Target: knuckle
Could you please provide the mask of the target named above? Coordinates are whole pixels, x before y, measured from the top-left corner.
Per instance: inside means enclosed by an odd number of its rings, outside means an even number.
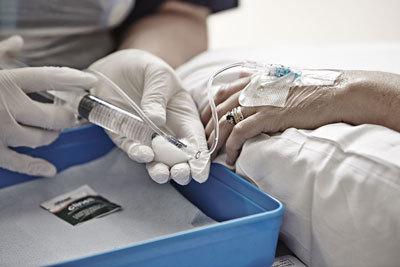
[[[284,129],[282,127],[282,126],[284,123],[284,121],[279,118],[275,117],[269,117],[268,119],[268,123],[265,123],[262,129],[262,132],[269,133],[274,133],[279,132]]]
[[[226,123],[224,121],[220,121],[219,124],[220,131],[219,135],[222,135],[221,134],[221,129],[222,131],[226,129]],[[219,137],[221,136],[217,136]]]
[[[235,144],[235,142],[232,138],[228,138],[228,140],[227,140],[225,149],[227,154],[230,155],[232,155],[237,149],[237,148]]]
[[[203,124],[204,124],[206,119],[207,119],[209,115],[207,114],[210,114],[210,110],[211,111],[209,107],[207,105],[207,107],[203,109],[200,115],[201,119],[203,120]]]
[[[164,73],[172,75],[171,70],[170,72],[170,67],[168,65],[164,64],[154,64],[155,69],[157,69],[160,73]]]
[[[268,117],[272,115],[271,113],[273,113],[270,111],[274,110],[270,107],[266,107],[262,108],[258,110],[257,109],[257,113],[263,116],[268,116]]]
[[[149,58],[149,53],[145,51],[136,49],[125,49],[114,53],[104,58],[113,61],[127,60],[125,61],[130,63],[127,64],[137,64],[138,62],[145,61]]]
[[[224,111],[223,107],[220,105],[218,105],[216,109],[218,117],[218,118],[222,118],[225,112]]]
[[[246,127],[241,123],[239,123],[235,125],[233,129],[233,134],[236,134],[234,135],[240,137],[244,135],[246,131]]]
[[[247,128],[242,125],[244,124],[236,124],[233,128],[233,129],[229,138],[227,141],[227,151],[229,147],[230,151],[232,151],[240,149],[242,142],[242,141],[245,137],[246,129]]]
[[[226,89],[224,88],[220,88],[217,92],[214,98],[215,102],[217,102],[218,103],[223,101],[225,97],[226,93]]]
[[[226,117],[222,117],[219,122],[219,125],[221,129],[230,128],[231,126],[231,124],[224,118]]]

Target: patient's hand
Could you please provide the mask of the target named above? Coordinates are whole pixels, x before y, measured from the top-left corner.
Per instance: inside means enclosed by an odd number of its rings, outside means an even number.
[[[238,97],[241,91],[249,82],[249,78],[242,78],[222,88],[215,98],[219,117],[220,133],[217,152],[225,145],[227,156],[226,160],[228,165],[233,165],[239,155],[241,148],[245,141],[261,133],[276,133],[292,127],[306,129],[314,129],[320,126],[337,122],[346,122],[352,124],[358,124],[369,123],[382,125],[400,131],[400,117],[394,114],[400,114],[400,75],[380,72],[356,71],[344,71],[333,86],[295,86],[291,88],[284,107],[265,106],[255,107],[241,107],[244,119],[235,125],[230,124],[226,119],[225,114],[239,105]],[[213,139],[214,134],[211,121],[211,113],[208,106],[201,114],[202,123],[206,126],[206,134],[209,141]]]

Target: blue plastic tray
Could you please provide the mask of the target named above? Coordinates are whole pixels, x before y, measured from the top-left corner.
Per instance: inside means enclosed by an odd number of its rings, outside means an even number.
[[[274,258],[277,241],[283,213],[283,207],[280,202],[264,193],[254,186],[221,165],[212,164],[210,176],[206,183],[200,184],[192,182],[187,186],[174,185],[178,191],[210,217],[220,223],[153,239],[145,242],[133,244],[127,247],[65,262],[54,264],[62,266],[127,266],[158,267],[167,266],[214,267],[225,266],[229,267],[254,266],[266,267],[272,265]],[[112,149],[113,145],[105,133],[100,128],[93,126],[84,127],[67,131],[53,144],[33,150],[24,148],[17,149],[21,152],[45,158],[55,164],[59,171],[73,165],[90,161],[103,155]],[[0,188],[36,178],[0,169]]]

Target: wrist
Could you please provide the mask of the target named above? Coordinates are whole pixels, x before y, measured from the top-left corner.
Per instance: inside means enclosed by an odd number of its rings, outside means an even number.
[[[342,84],[341,104],[342,114],[342,121],[354,125],[369,123],[372,124],[382,124],[382,120],[385,118],[383,109],[385,106],[378,92],[379,86],[374,78],[375,72],[363,71],[345,71],[343,75]]]

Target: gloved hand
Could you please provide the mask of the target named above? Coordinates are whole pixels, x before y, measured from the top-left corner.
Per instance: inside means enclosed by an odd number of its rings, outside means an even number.
[[[23,39],[19,36],[13,36],[9,38],[2,41],[0,41],[0,63],[12,59],[18,54],[21,49],[23,45]],[[0,68],[4,68],[6,66],[2,67],[0,64]]]
[[[171,67],[159,58],[144,51],[131,49],[116,52],[96,62],[89,68],[101,72],[115,83],[132,99],[137,103],[151,120],[160,127],[169,129],[178,138],[203,150],[207,148],[204,130],[194,102],[188,92],[184,90],[178,78]],[[170,162],[159,153],[154,154],[150,144],[138,139],[134,141],[110,132],[108,133],[118,146],[128,154],[131,159],[138,162],[147,163],[146,167],[152,179],[158,183],[165,183],[172,179],[182,185],[189,184],[190,177],[199,182],[204,182],[208,177],[210,161],[208,156],[204,156],[199,159],[192,159],[187,162]],[[103,99],[111,102],[128,110],[132,110],[112,89],[101,85],[94,88],[93,94]],[[161,140],[153,139],[153,145]]]
[[[95,76],[76,70],[68,68],[46,67],[34,67],[30,68],[25,68],[5,70],[0,70],[0,167],[10,170],[36,176],[52,176],[56,174],[56,169],[51,163],[39,158],[34,158],[27,155],[20,154],[9,148],[10,147],[25,146],[33,148],[51,143],[58,137],[59,130],[71,126],[75,120],[73,114],[59,106],[41,103],[31,100],[25,93],[37,92],[47,90],[68,90],[89,89],[97,80]],[[19,37],[12,37],[0,43],[0,56],[15,54],[22,46],[24,41]]]

